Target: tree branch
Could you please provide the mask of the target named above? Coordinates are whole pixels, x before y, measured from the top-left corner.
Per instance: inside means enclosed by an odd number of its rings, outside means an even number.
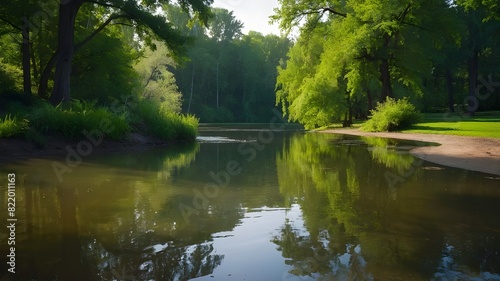
[[[117,22],[118,23],[113,23],[109,25],[120,25],[130,27],[135,27],[135,25],[127,23]]]
[[[327,8],[323,8],[323,12],[328,12],[332,14],[344,17],[347,17],[347,14],[346,13],[342,13],[337,11],[330,7],[325,7]]]
[[[332,14],[337,15],[344,17],[347,17],[347,14],[338,12],[333,9],[329,7],[325,7],[327,8],[322,8],[314,9],[298,12],[295,17],[296,18],[307,15],[315,14],[319,14],[320,16],[324,15],[324,13],[328,12]]]
[[[9,25],[13,28],[17,30],[22,31],[22,28],[16,25],[10,21],[4,18],[1,18],[0,16],[0,21],[6,22]]]
[[[116,15],[111,15],[108,19],[95,30],[86,38],[79,43],[75,45],[75,51],[77,50],[94,38],[97,34],[101,31],[114,20],[120,18],[128,18],[128,16],[127,15],[115,14]]]
[[[402,21],[401,24],[405,24],[419,29],[426,31],[430,31],[430,30],[421,26],[408,22]]]
[[[106,3],[104,3],[99,1],[93,0],[86,0],[83,2],[90,3],[106,7],[111,8],[120,9],[121,11],[122,7],[117,6]]]
[[[396,18],[398,21],[402,22],[406,16],[409,12],[411,8],[411,6],[413,5],[409,4],[408,5],[403,12],[399,14]]]

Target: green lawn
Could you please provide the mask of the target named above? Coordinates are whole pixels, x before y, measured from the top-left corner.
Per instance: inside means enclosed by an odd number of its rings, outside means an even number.
[[[444,134],[470,136],[486,137],[495,138],[500,138],[500,111],[490,111],[488,112],[477,112],[475,116],[469,117],[462,114],[424,114],[424,122],[417,124],[406,130],[402,132],[417,133],[423,133]]]
[[[414,133],[443,134],[484,137],[496,138],[500,138],[500,111],[490,111],[486,112],[477,112],[474,117],[469,117],[463,114],[456,113],[452,114],[446,113],[424,113],[424,121],[413,126],[409,129],[403,130],[401,132]],[[342,128],[342,124],[338,123],[316,129],[319,131],[329,129],[335,129]],[[356,120],[352,127],[355,128],[360,128],[363,123],[363,121]]]

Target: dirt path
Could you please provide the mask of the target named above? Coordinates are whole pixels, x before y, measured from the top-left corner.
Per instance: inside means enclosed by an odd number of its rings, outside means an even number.
[[[330,133],[389,138],[439,143],[441,146],[432,146],[418,147],[411,150],[410,153],[424,160],[447,166],[483,172],[491,174],[500,175],[500,139],[476,137],[471,137],[448,135],[429,134],[407,133],[373,133],[363,132],[358,129],[335,129],[322,131],[322,133]]]

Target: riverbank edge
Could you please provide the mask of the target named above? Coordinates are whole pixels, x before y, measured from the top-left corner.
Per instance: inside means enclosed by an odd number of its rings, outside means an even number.
[[[76,153],[84,156],[98,154],[107,154],[140,151],[144,151],[159,147],[165,147],[184,142],[179,140],[175,141],[166,141],[150,136],[146,136],[136,133],[129,133],[124,141],[118,141],[89,139],[73,140],[65,138],[61,136],[51,136],[47,137],[47,145],[42,148],[37,147],[33,142],[28,141],[21,137],[17,137],[5,139],[0,139],[0,163],[19,161],[30,159],[47,159],[64,157]]]
[[[316,132],[321,133],[342,134],[367,137],[376,137],[409,140],[423,142],[437,143],[440,146],[418,146],[410,150],[411,154],[423,160],[445,166],[481,172],[500,176],[500,139],[492,138],[462,136],[414,133],[388,132],[375,133],[369,132],[364,132],[358,129],[328,129]]]

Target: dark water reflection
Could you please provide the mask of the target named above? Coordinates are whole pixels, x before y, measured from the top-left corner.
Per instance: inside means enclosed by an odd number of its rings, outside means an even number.
[[[207,128],[198,143],[148,151],[108,156],[91,156],[59,182],[51,167],[52,160],[35,160],[0,164],[0,174],[15,171],[18,179],[17,192],[16,275],[7,275],[13,280],[335,280],[500,280],[500,179],[490,175],[439,166],[412,157],[407,151],[415,143],[287,131],[265,134],[257,127],[248,127],[244,130]],[[7,235],[3,230],[0,234],[2,274],[6,274]],[[6,180],[1,183],[0,200],[7,203]],[[6,222],[7,212],[0,211],[0,220]]]

